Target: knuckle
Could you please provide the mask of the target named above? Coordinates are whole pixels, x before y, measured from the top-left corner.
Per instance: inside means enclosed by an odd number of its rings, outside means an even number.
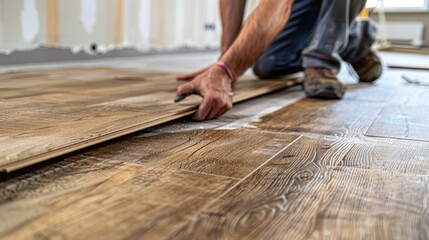
[[[205,98],[206,101],[210,103],[213,103],[214,101],[213,97],[210,95],[206,95]]]
[[[207,98],[212,102],[217,103],[219,102],[219,98],[216,98],[218,97],[214,94],[208,94]]]

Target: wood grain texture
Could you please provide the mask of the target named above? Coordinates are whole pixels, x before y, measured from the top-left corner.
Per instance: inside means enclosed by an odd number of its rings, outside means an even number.
[[[366,133],[367,136],[396,138],[401,139],[429,141],[429,124],[427,120],[429,117],[429,106],[412,106],[402,105],[400,106],[388,106],[384,108],[380,115],[371,126]]]
[[[0,238],[18,238],[22,239],[41,238],[93,238],[102,233],[103,239],[146,238],[154,238],[166,236],[184,224],[203,207],[212,202],[224,192],[286,147],[298,137],[280,133],[272,133],[244,130],[210,130],[201,132],[192,132],[177,134],[166,134],[126,139],[41,167],[26,174],[13,173],[9,175],[0,175]]]
[[[53,238],[66,239],[131,239],[351,239],[429,239],[429,142],[385,137],[370,137],[363,135],[387,108],[398,116],[397,108],[405,109],[408,117],[421,125],[425,125],[428,90],[424,88],[406,85],[391,76],[398,72],[388,72],[385,79],[373,86],[355,85],[343,101],[327,101],[304,99],[252,123],[256,128],[249,129],[192,131],[169,134],[159,134],[162,130],[124,138],[64,159],[57,159],[10,174],[0,174],[0,238],[13,239]],[[38,95],[32,94],[30,84],[36,89],[40,86],[49,86],[49,80],[37,78],[39,82],[23,81],[16,85],[29,90],[24,95],[8,90],[9,97],[27,99]],[[123,96],[114,90],[115,97],[107,96],[97,104],[112,103],[128,104],[126,87]],[[170,77],[148,74],[143,82],[157,82]],[[90,93],[81,95],[80,103],[91,102],[94,94]],[[132,78],[125,75],[118,79],[134,82],[143,80],[138,75]],[[88,74],[95,86],[104,80],[97,75]],[[24,78],[35,79],[27,73],[14,73],[14,79]],[[13,88],[13,80],[4,80],[1,84]],[[79,83],[68,81],[70,88],[79,89]],[[109,87],[116,89],[115,81],[110,81]],[[426,136],[428,131],[422,132],[418,136]],[[256,92],[263,87],[247,90]],[[394,132],[400,127],[390,128]]]
[[[155,166],[163,166],[176,169],[219,175],[240,179],[246,176],[276,153],[295,140],[297,136],[279,133],[243,130],[208,130],[206,131],[195,131],[143,137],[136,137],[128,139],[89,151],[84,154],[85,158],[94,159],[105,161],[118,160],[125,162]]]
[[[266,116],[259,121],[252,124],[258,128],[267,130],[276,131],[295,132],[299,134],[306,133],[325,135],[336,137],[347,137],[362,138],[366,135],[369,136],[367,130],[372,126],[374,122],[382,117],[380,114],[387,106],[399,106],[407,111],[418,113],[415,117],[416,125],[425,125],[424,121],[428,116],[425,115],[429,106],[429,92],[427,88],[410,85],[404,85],[401,75],[405,74],[410,75],[417,74],[416,72],[396,71],[390,71],[385,74],[383,79],[375,85],[362,84],[358,84],[350,86],[344,99],[340,101],[336,101],[330,100],[322,101],[315,99],[306,99]],[[392,129],[386,125],[385,129]],[[382,128],[384,122],[379,124]],[[427,76],[420,73],[421,77]],[[426,134],[422,130],[422,135]]]
[[[282,152],[253,174],[233,188],[177,232],[171,235],[172,238],[187,239],[305,239],[311,235],[319,212],[332,193],[328,191],[331,185],[335,183],[332,178],[333,166],[339,164],[352,144],[345,142],[335,142],[306,138],[301,138]]]
[[[347,92],[343,100],[348,101],[364,102],[371,103],[384,103],[388,102],[391,98],[390,97],[394,88],[388,85],[379,85],[359,84],[349,85]]]
[[[309,238],[314,239],[429,239],[429,212],[428,208],[429,194],[429,180],[428,176],[404,174],[394,174],[388,171],[340,167],[335,169],[331,176],[333,184],[326,190],[331,194],[319,212],[315,221],[314,229]]]
[[[195,113],[200,98],[193,96],[179,104],[174,104],[175,91],[179,83],[174,78],[174,74],[150,73],[144,73],[122,69],[100,68],[71,68],[69,69],[60,69],[5,73],[0,75],[0,103],[2,107],[0,113],[4,117],[0,118],[0,165],[1,171],[11,171],[104,141],[162,123]],[[241,101],[296,84],[301,81],[295,79],[284,81],[260,81],[248,79],[242,81],[238,84],[234,102]]]
[[[429,175],[429,143],[425,142],[382,138],[369,138],[368,141],[356,143],[350,150],[344,158],[340,166],[349,168],[350,167],[364,169],[364,170],[371,169],[369,170],[385,171],[391,173],[397,173],[411,175]]]
[[[274,131],[289,132],[293,132],[298,134],[302,134],[306,133],[312,135],[316,134],[324,136],[324,135],[336,138],[339,137],[346,137],[361,138],[377,117],[384,105],[383,103],[378,103],[359,101],[323,101],[312,99],[305,99],[264,117],[258,122],[251,124],[260,129]]]
[[[235,180],[218,176],[209,176],[196,173],[122,163],[106,163],[101,161],[82,159],[78,161],[71,161],[67,160],[49,168],[0,183],[0,216],[0,238],[5,239],[95,239],[158,238],[180,226],[203,206],[214,199],[233,184]]]
[[[428,207],[429,195],[429,170],[427,160],[427,149],[405,148],[403,147],[389,155],[378,154],[380,145],[376,144],[360,145],[347,140],[331,141],[304,138],[300,139],[253,174],[230,190],[217,201],[207,207],[186,225],[171,235],[171,238],[188,239],[427,239],[429,235]],[[409,154],[413,154],[414,158],[408,158]]]

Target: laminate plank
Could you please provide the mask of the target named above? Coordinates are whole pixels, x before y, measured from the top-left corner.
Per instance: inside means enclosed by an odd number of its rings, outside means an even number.
[[[43,70],[0,74],[0,102],[1,106],[0,133],[0,171],[12,171],[54,157],[153,126],[165,122],[194,114],[201,98],[193,96],[178,105],[173,103],[176,88],[180,85],[174,78],[172,74],[145,73],[122,69],[98,68],[71,68],[63,69]],[[238,84],[234,99],[235,103],[300,83],[301,79],[291,79],[283,81],[259,81],[252,79],[245,79]]]
[[[371,170],[386,171],[390,173],[396,173],[414,175],[429,175],[429,143],[425,142],[382,138],[371,138],[363,143],[361,142],[354,145],[344,158],[340,166],[358,168],[366,170]]]
[[[55,238],[66,239],[126,239],[135,238],[156,239],[178,228],[205,205],[213,200],[237,181],[224,177],[160,168],[115,162],[107,162],[85,159],[77,160],[66,160],[31,173],[4,181],[0,183],[0,239],[51,239]]]
[[[304,99],[298,102],[264,117],[259,121],[250,124],[259,129],[271,131],[295,133],[302,135],[306,133],[314,135],[328,136],[332,138],[345,137],[358,138],[362,138],[367,130],[383,108],[384,103],[347,101],[337,101],[329,100],[323,101],[312,99]]]
[[[409,84],[403,80],[403,84],[399,86],[395,87],[395,89],[390,93],[389,100],[386,105],[386,107],[395,106],[403,106],[404,108],[411,107],[423,107],[427,108],[429,105],[429,94],[428,87]],[[425,74],[421,77],[429,78],[429,74]],[[407,76],[412,76],[411,74],[407,74]]]
[[[117,131],[111,134],[106,134],[90,141],[82,142],[75,144],[66,146],[68,148],[61,148],[53,150],[48,151],[37,155],[20,160],[18,160],[2,166],[2,172],[11,172],[37,163],[75,151],[100,143],[128,134],[147,128],[151,127],[170,121],[171,119],[175,119],[179,117],[184,117],[194,113],[194,110],[190,110],[182,113],[176,113],[173,118],[169,117],[159,119],[155,121],[145,122],[147,123],[140,124]]]
[[[298,134],[309,133],[338,137],[349,137],[362,138],[385,106],[393,105],[420,106],[428,105],[429,93],[426,88],[403,84],[405,83],[401,76],[405,74],[409,75],[422,74],[422,72],[408,71],[386,71],[381,79],[374,84],[356,84],[350,86],[344,99],[340,101],[332,100],[325,100],[305,99],[285,108],[266,116],[259,121],[254,122],[252,125],[261,129],[276,131],[297,132]]]
[[[268,162],[247,178],[240,182],[233,188],[224,194],[215,202],[206,208],[186,225],[172,234],[170,238],[181,239],[305,239],[311,234],[319,212],[332,193],[329,190],[334,182],[331,175],[334,167],[340,163],[352,144],[344,141],[336,142],[302,137]]]
[[[312,139],[303,137],[282,152],[251,175],[226,192],[215,202],[206,207],[185,225],[169,236],[175,239],[427,239],[429,235],[429,210],[428,206],[429,196],[429,180],[427,163],[417,159],[425,156],[425,151],[420,151],[418,156],[403,163],[410,151],[404,151],[396,156],[392,154],[379,159],[377,154],[371,154],[378,151],[378,145],[370,145],[360,146],[351,140],[341,139],[334,141]]]
[[[429,211],[428,207],[429,197],[429,180],[428,175],[394,174],[388,171],[341,167],[334,170],[331,176],[334,183],[329,187],[330,196],[320,210],[314,222],[314,231],[309,235],[309,239],[429,239]]]
[[[353,85],[347,85],[348,89],[346,94],[344,97],[343,101],[351,101],[375,103],[385,103],[389,101],[391,93],[394,89],[390,86],[381,85],[359,84]]]
[[[32,238],[36,237],[51,238],[57,237],[66,238],[93,238],[99,234],[108,239],[137,238],[156,238],[168,235],[182,225],[208,203],[213,201],[242,178],[249,174],[296,139],[298,137],[280,133],[274,133],[244,130],[210,130],[199,132],[191,132],[129,138],[94,149],[45,166],[22,175],[18,173],[0,175],[0,221],[0,238]],[[99,219],[106,220],[100,223]]]
[[[366,136],[395,138],[412,140],[429,141],[429,123],[426,121],[429,117],[429,106],[401,106],[388,106],[384,108],[380,115],[371,126],[366,133]]]
[[[274,112],[284,107],[294,103],[304,98],[305,97],[305,93],[301,91],[300,86],[286,89],[243,102],[234,106],[235,107],[218,119],[201,122],[191,122],[185,119],[182,119],[174,121],[151,128],[145,130],[145,131],[155,133],[172,133],[199,130],[218,129],[230,129],[230,130],[242,128],[252,122],[261,118],[261,117]]]
[[[84,153],[85,158],[107,161],[113,160],[118,161],[139,164],[154,166],[163,166],[176,169],[185,170],[209,174],[213,174],[241,179],[249,174],[272,156],[280,151],[286,146],[295,140],[297,136],[280,133],[253,131],[241,129],[239,130],[213,130],[184,132],[171,134],[163,134],[152,136],[130,138],[95,149]],[[77,160],[82,157],[78,155]]]

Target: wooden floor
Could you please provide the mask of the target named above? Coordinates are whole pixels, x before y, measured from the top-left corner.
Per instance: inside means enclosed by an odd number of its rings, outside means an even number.
[[[190,115],[196,112],[197,105],[200,101],[199,97],[192,96],[179,103],[174,103],[175,92],[180,83],[176,81],[174,74],[141,72],[115,68],[58,68],[46,70],[40,70],[11,72],[0,74],[0,93],[1,105],[0,114],[5,117],[0,118],[0,171],[8,172],[68,153],[153,126]],[[295,85],[303,79],[292,79],[285,81],[258,81],[253,78],[241,81],[237,86],[234,96],[235,103],[290,86]]]
[[[428,87],[409,84],[401,79],[401,75],[425,76],[426,71],[390,70],[376,84],[350,84],[345,99],[340,101],[305,99],[289,102],[267,97],[236,105],[234,110],[219,120],[203,123],[181,120],[113,141],[91,149],[47,162],[9,174],[0,174],[0,237],[6,239],[43,239],[47,238],[68,239],[429,239],[429,91]],[[288,92],[276,93],[276,97],[301,96],[301,89]],[[263,114],[270,105],[288,105],[273,113]]]

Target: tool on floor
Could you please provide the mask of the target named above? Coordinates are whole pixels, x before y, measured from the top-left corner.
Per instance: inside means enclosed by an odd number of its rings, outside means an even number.
[[[421,82],[421,81],[413,79],[412,78],[405,75],[402,75],[402,77],[407,83],[421,86],[429,86],[429,83],[425,82]]]
[[[191,95],[192,94],[184,94],[176,96],[176,98],[174,100],[175,103],[177,103],[182,101],[187,98],[187,97]]]

